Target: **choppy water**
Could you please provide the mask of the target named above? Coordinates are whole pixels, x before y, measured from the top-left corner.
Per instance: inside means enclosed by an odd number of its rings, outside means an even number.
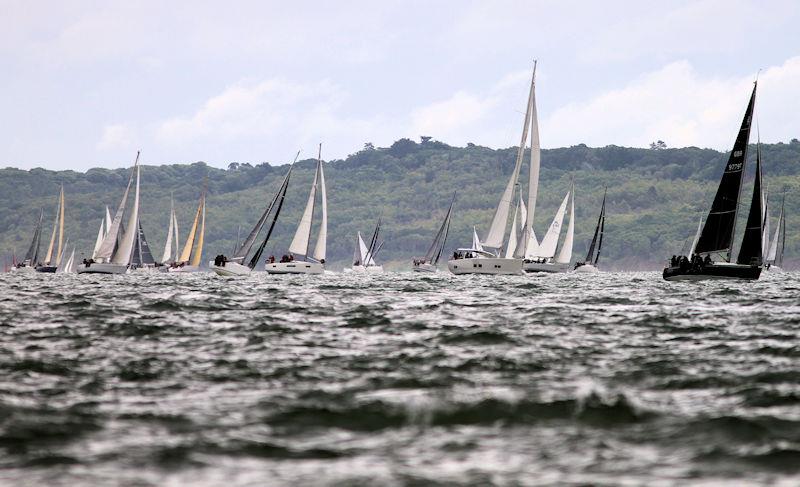
[[[15,485],[469,485],[609,484],[776,483],[796,484],[800,479],[800,280],[798,274],[769,275],[756,283],[666,283],[655,273],[490,278],[403,274],[372,276],[277,277],[264,275],[228,280],[210,275],[111,276],[0,275],[0,483]]]

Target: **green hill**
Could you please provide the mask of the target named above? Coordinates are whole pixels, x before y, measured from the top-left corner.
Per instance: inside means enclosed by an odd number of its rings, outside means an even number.
[[[470,243],[473,224],[483,236],[514,163],[516,148],[494,150],[480,146],[454,147],[427,138],[420,144],[404,138],[387,148],[373,148],[371,144],[343,160],[330,161],[325,165],[329,203],[329,259],[337,268],[350,261],[356,230],[369,235],[378,216],[383,214],[386,244],[378,259],[401,269],[412,256],[424,254],[441,220],[453,190],[459,192],[447,250]],[[654,269],[661,266],[665,258],[679,251],[710,204],[727,155],[714,150],[692,147],[676,149],[646,149],[611,146],[596,148],[580,145],[543,151],[540,186],[535,225],[536,234],[541,237],[574,176],[577,190],[575,258],[582,258],[593,231],[604,186],[608,185],[608,212],[602,262],[610,269]],[[274,193],[287,166],[235,164],[221,170],[200,162],[188,165],[142,166],[142,225],[157,258],[161,256],[167,227],[170,193],[174,193],[183,240],[191,222],[204,177],[208,176],[209,194],[207,204],[205,263],[219,253],[231,253],[239,224],[246,233]],[[0,170],[0,255],[21,254],[28,247],[39,208],[45,208],[46,234],[49,238],[59,184],[65,184],[67,234],[80,251],[90,252],[106,205],[114,211],[128,178],[129,169],[92,169],[84,173],[38,169],[26,171],[8,168]],[[771,216],[776,219],[781,192],[786,188],[788,217],[786,247],[787,261],[798,255],[800,229],[792,223],[800,211],[800,201],[795,196],[800,185],[800,142],[794,138],[790,143],[762,144],[766,181],[771,190]],[[287,200],[272,241],[265,253],[284,254],[304,206],[313,174],[313,160],[299,161],[292,176]],[[748,176],[743,192],[749,202],[752,174]],[[520,180],[527,181],[526,169]]]

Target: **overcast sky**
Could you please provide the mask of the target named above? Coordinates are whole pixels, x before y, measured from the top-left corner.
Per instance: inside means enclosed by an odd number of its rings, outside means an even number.
[[[384,147],[399,138],[427,135],[454,145],[474,144],[506,148],[518,144],[533,58],[539,60],[537,90],[542,146],[557,147],[577,144],[643,146],[661,138],[671,147],[693,145],[726,149],[731,145],[757,71],[761,69],[757,107],[762,141],[774,142],[800,138],[800,3],[796,1],[608,1],[600,2],[400,1],[328,2],[76,1],[0,1],[0,166],[84,169],[129,166],[138,147],[146,164],[181,163],[202,160],[219,167],[234,162],[285,164],[299,148],[309,157],[321,140],[325,159],[346,157],[368,142]]]

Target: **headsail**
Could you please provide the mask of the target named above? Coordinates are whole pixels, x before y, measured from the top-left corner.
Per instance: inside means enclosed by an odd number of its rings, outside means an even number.
[[[173,237],[174,232],[175,234],[175,217],[174,200],[175,199],[171,198],[171,203],[170,220],[168,230],[168,234],[166,240],[164,251],[162,255],[162,263],[168,263],[172,257]]]
[[[357,236],[355,244],[352,265],[362,265],[364,256],[366,253],[367,249],[359,230],[357,232]]]
[[[473,235],[472,250],[484,251],[482,250],[484,250],[481,242],[478,236],[475,225],[474,227],[473,225]]]
[[[766,261],[772,264],[776,264],[778,260],[779,242],[780,233],[784,225],[784,205],[782,204],[780,213],[779,214],[774,235],[771,240],[771,242],[767,256]],[[781,250],[781,255],[782,253],[782,247]]]
[[[201,200],[198,206],[195,217],[193,221],[192,226],[188,235],[182,251],[178,260],[180,262],[188,263],[191,259],[192,253],[195,241],[202,210],[203,201],[203,197],[201,194]]]
[[[538,188],[541,159],[541,151],[538,124],[538,115],[536,106],[535,89],[536,61],[534,63],[534,69],[531,87],[529,106],[531,130],[531,163],[529,173],[528,196],[528,204],[527,213],[524,219],[524,225],[520,240],[521,245],[518,245],[514,256],[517,258],[522,258],[526,257],[530,249],[527,247],[532,246],[539,248],[533,233],[533,226],[536,202],[538,194]]]
[[[39,251],[40,243],[41,230],[43,219],[43,209],[40,209],[40,216],[35,227],[33,236],[32,241],[27,252],[23,261],[33,266],[37,263]]]
[[[95,244],[93,250],[92,255],[92,259],[96,259],[98,252],[103,240],[105,233],[105,219],[101,218],[100,226]]]
[[[546,258],[551,258],[555,256],[555,254],[566,209],[570,196],[570,192],[568,191],[561,204],[547,232],[543,238],[538,250],[537,257]]]
[[[605,213],[605,205],[606,203],[607,187],[604,191],[603,199],[601,205],[601,209],[600,213],[592,240],[590,244],[588,252],[585,261],[587,263],[591,263],[595,262],[594,253],[595,255],[595,249],[597,245],[598,237],[600,233],[601,225],[604,221]],[[598,253],[599,255],[599,248]]]
[[[698,241],[702,230],[703,219],[701,217],[698,223],[698,227],[690,248],[688,256],[689,255],[690,256],[694,255],[697,244]]]
[[[756,95],[757,84],[755,83],[742,123],[722,177],[713,202],[695,249],[696,254],[725,253],[727,262],[731,260],[732,241],[735,230],[742,180],[746,164],[750,130]]]
[[[134,203],[128,221],[128,223],[119,246],[112,258],[112,262],[116,264],[121,264],[128,265],[132,256],[134,241],[138,232],[139,210],[140,184],[140,173],[138,163],[134,169],[136,176],[136,183],[134,195]]]
[[[125,192],[112,221],[107,227],[105,237],[97,253],[97,260],[102,261],[111,261],[114,254],[118,236],[120,229],[128,196],[138,164],[140,152],[137,150],[136,160],[127,185]]]
[[[144,233],[140,220],[138,224],[138,231],[134,248],[134,257],[131,262],[140,265],[154,265],[155,261]]]
[[[740,250],[737,259],[737,264],[748,265],[759,265],[763,264],[762,245],[763,228],[762,205],[762,182],[761,167],[760,146],[757,150],[756,165],[756,171],[750,208]]]
[[[570,206],[570,220],[568,226],[567,233],[563,244],[556,259],[556,263],[569,263],[572,257],[572,253],[574,236],[575,210],[575,193],[574,182],[572,186]]]
[[[190,265],[196,267],[200,265],[201,261],[204,243],[204,237],[206,214],[206,193],[205,188],[202,197],[200,227],[197,239],[197,244],[192,254]]]
[[[280,188],[276,194],[273,200],[270,204],[267,210],[267,214],[270,213],[275,203],[277,203],[277,207],[274,214],[272,221],[264,239],[250,261],[248,265],[251,269],[254,269],[258,263],[265,247],[272,233],[282,208],[288,186],[293,165],[293,163],[289,169]]]
[[[443,250],[449,229],[454,201],[455,201],[455,192],[452,199],[452,200],[444,219],[434,239],[425,256],[425,262],[433,265],[437,264]]]
[[[317,187],[317,183],[319,176],[320,162],[318,159],[311,188],[309,194],[306,206],[292,241],[289,247],[291,253],[304,256],[308,256],[313,221],[313,217],[315,206]]]

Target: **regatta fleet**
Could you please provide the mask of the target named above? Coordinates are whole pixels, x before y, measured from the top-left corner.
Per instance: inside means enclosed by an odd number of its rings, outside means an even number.
[[[534,63],[523,126],[515,162],[483,240],[478,230],[481,221],[474,224],[470,246],[457,248],[448,259],[446,267],[453,274],[515,275],[568,273],[592,274],[600,271],[599,261],[604,238],[607,201],[607,187],[585,259],[572,263],[575,234],[576,183],[572,180],[540,242],[534,231],[541,164],[541,152],[536,96],[536,67]],[[772,233],[769,212],[770,198],[764,179],[760,139],[756,145],[755,174],[746,222],[739,247],[734,249],[737,220],[742,205],[741,198],[757,90],[755,83],[714,199],[705,218],[701,218],[689,249],[670,257],[662,275],[666,281],[694,281],[710,279],[757,280],[763,272],[782,272],[785,241],[785,191],[781,198],[779,216]],[[63,184],[57,197],[53,225],[46,252],[40,254],[45,210],[40,210],[26,255],[9,269],[14,273],[36,273],[119,274],[148,272],[193,273],[205,270],[202,264],[206,226],[207,182],[203,187],[186,237],[181,246],[179,224],[172,197],[165,245],[159,261],[153,256],[142,226],[140,208],[141,169],[138,152],[117,209],[113,214],[105,206],[92,251],[79,263],[65,233],[65,194]],[[218,254],[207,267],[221,277],[247,276],[261,267],[266,273],[320,275],[331,271],[326,268],[328,229],[328,194],[320,144],[306,204],[289,246],[280,257],[263,255],[283,208],[298,153],[277,190],[244,240],[237,234],[237,243],[231,255]],[[343,272],[359,274],[382,273],[384,269],[376,260],[385,243],[381,238],[383,218],[379,216],[370,237],[365,241],[360,230],[355,233],[352,263]],[[413,258],[410,270],[421,274],[438,272],[441,255],[447,255],[446,246],[457,199],[454,192],[425,256]],[[520,175],[524,167],[529,175],[524,189]],[[567,230],[562,231],[566,218]]]

